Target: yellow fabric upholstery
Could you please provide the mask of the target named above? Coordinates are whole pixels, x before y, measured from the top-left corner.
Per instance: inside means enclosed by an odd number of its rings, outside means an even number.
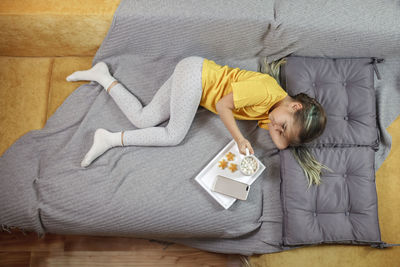
[[[39,0],[2,0],[0,3],[0,56],[40,56],[47,57],[58,56],[93,56],[99,47],[109,28],[114,13],[120,1],[108,0],[91,0],[79,1],[75,0],[65,1]]]
[[[85,82],[68,83],[65,78],[74,71],[90,68],[93,57],[107,33],[115,11],[119,4],[119,0],[73,0],[65,1],[43,0],[0,0],[0,7],[0,155],[21,136],[31,130],[42,128],[47,120],[57,109],[73,90]],[[279,267],[297,266],[399,266],[400,258],[400,247],[379,250],[367,247],[336,245],[324,245],[253,257],[250,262],[257,266]],[[387,159],[377,173],[378,209],[381,225],[382,239],[387,242],[400,242],[399,218],[400,202],[400,182],[398,178],[400,171],[400,117],[388,128],[393,140],[392,149]]]
[[[27,58],[5,57],[0,57],[0,128],[0,151],[1,155],[13,142],[31,129],[40,129],[45,125],[46,118],[49,82],[52,64],[51,63],[52,59],[48,58]]]

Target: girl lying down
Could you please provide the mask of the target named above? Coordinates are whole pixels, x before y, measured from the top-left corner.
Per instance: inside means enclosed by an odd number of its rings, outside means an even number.
[[[278,149],[284,149],[290,146],[294,147],[293,152],[296,159],[305,172],[310,184],[320,184],[320,170],[327,167],[317,162],[307,149],[298,146],[311,141],[323,133],[326,123],[326,115],[321,105],[314,99],[303,93],[293,96],[289,96],[272,76],[264,73],[245,70],[218,65],[214,61],[196,56],[189,56],[178,62],[172,74],[156,93],[149,104],[143,107],[139,100],[110,74],[107,66],[104,62],[100,62],[88,70],[75,72],[67,77],[67,81],[95,81],[103,86],[132,124],[139,129],[117,132],[110,132],[105,129],[100,128],[95,131],[93,144],[81,162],[81,167],[87,167],[97,158],[109,149],[118,146],[171,146],[178,145],[184,138],[189,130],[199,105],[218,115],[236,142],[240,153],[245,154],[246,148],[254,155],[254,151],[250,143],[241,133],[234,119],[245,120],[258,120],[258,126],[268,131],[274,143]],[[155,127],[168,119],[170,123],[165,127]]]

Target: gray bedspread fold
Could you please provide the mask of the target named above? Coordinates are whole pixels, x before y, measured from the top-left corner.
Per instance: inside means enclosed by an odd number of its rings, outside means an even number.
[[[92,82],[76,89],[49,119],[43,129],[29,132],[18,140],[0,157],[0,223],[42,233],[129,236],[177,242],[209,251],[248,255],[276,252],[289,249],[281,246],[282,230],[282,215],[280,195],[279,157],[268,132],[258,127],[255,121],[238,121],[238,125],[244,135],[251,141],[257,156],[267,168],[253,185],[248,200],[238,201],[226,211],[194,181],[194,177],[232,138],[218,116],[200,107],[189,132],[181,144],[171,147],[127,147],[110,149],[87,168],[80,167],[81,160],[91,146],[94,131],[99,127],[114,131],[135,129],[102,87]],[[111,73],[145,105],[149,103],[156,91],[171,74],[177,62],[184,57],[195,55],[214,60],[219,64],[257,71],[264,56],[270,61],[289,55],[336,57],[379,57],[385,59],[385,63],[377,65],[382,77],[376,84],[378,115],[381,137],[380,149],[376,154],[377,170],[390,151],[391,138],[385,129],[400,113],[400,39],[400,7],[397,1],[360,0],[356,1],[239,1],[198,1],[178,0],[172,1],[122,0],[115,14],[109,31],[92,63],[104,61],[109,65]],[[160,126],[168,125],[166,120]]]

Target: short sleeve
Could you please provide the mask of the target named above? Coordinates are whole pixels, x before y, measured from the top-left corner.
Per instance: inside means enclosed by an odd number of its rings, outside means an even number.
[[[258,80],[243,80],[245,81],[233,82],[231,83],[233,95],[234,105],[236,109],[242,108],[247,106],[251,106],[258,105],[264,102],[266,98],[267,94],[265,86],[263,86],[262,81]]]
[[[268,125],[269,122],[270,124],[270,120],[268,119],[264,119],[266,120],[259,120],[258,122],[258,126],[261,128],[266,129],[264,130],[269,130]]]

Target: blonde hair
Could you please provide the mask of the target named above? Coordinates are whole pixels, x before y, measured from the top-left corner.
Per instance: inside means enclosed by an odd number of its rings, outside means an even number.
[[[293,100],[302,103],[303,108],[298,110],[294,115],[295,120],[300,129],[299,136],[293,140],[290,140],[290,148],[294,157],[303,170],[308,180],[308,188],[313,184],[319,185],[321,182],[320,176],[323,169],[333,172],[331,169],[317,161],[308,148],[301,145],[311,141],[320,136],[323,132],[325,128],[327,119],[323,107],[314,99],[303,93],[301,93],[292,97]],[[265,73],[271,76],[280,84],[280,66],[287,62],[286,57],[279,60],[268,63],[265,57],[262,66],[261,64],[260,72]]]

